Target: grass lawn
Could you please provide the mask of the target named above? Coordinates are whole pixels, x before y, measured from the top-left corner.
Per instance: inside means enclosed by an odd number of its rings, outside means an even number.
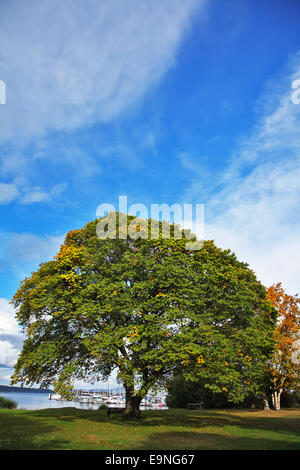
[[[135,450],[169,450],[202,449],[213,450],[217,449],[252,450],[283,450],[300,449],[300,410],[264,411],[222,410],[182,410],[144,411],[142,420],[138,422],[123,422],[120,415],[114,413],[109,419],[105,411],[83,410],[70,407],[40,410],[12,410],[0,409],[0,449],[23,450],[31,449],[42,450],[120,450],[124,449]]]

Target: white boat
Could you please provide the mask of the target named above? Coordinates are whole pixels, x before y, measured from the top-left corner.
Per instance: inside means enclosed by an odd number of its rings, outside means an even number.
[[[146,398],[143,398],[141,402],[141,406],[150,407],[151,405],[151,401],[147,398],[149,397],[144,397]]]
[[[58,394],[49,394],[48,398],[51,400],[60,400],[62,399],[60,395]]]
[[[87,391],[83,391],[79,394],[78,398],[79,396],[79,401],[82,402],[87,403],[91,401],[93,394],[91,392]]]
[[[89,403],[91,400],[91,398],[86,396],[81,396],[83,397],[80,397],[79,401],[82,403]]]
[[[119,404],[123,404],[124,402],[124,401],[121,397],[117,396],[110,396],[112,397],[108,397],[105,401],[106,404],[115,404],[113,405]]]
[[[96,404],[101,404],[102,402],[102,398],[99,396],[92,396],[91,401],[91,403]]]

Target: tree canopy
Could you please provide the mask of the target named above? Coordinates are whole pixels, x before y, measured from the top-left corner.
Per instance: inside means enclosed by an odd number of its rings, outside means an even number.
[[[39,269],[22,282],[12,301],[17,311],[17,318],[27,335],[13,375],[13,383],[40,383],[44,388],[55,382],[55,390],[66,396],[75,380],[95,381],[107,378],[115,369],[126,390],[126,414],[136,414],[141,400],[151,388],[162,383],[178,370],[187,378],[193,380],[204,379],[212,391],[226,393],[229,400],[239,401],[251,391],[256,391],[264,379],[265,365],[272,352],[274,344],[273,331],[277,313],[266,297],[266,291],[247,264],[240,262],[230,250],[221,250],[211,241],[205,241],[199,250],[186,250],[186,237],[176,239],[174,225],[170,224],[170,238],[163,238],[162,224],[158,222],[160,235],[154,240],[149,235],[149,221],[144,221],[144,236],[119,236],[117,225],[117,237],[98,239],[96,219],[79,230],[70,231],[55,258],[40,265]],[[128,224],[134,222],[134,217],[128,216]],[[142,227],[137,224],[137,234]]]

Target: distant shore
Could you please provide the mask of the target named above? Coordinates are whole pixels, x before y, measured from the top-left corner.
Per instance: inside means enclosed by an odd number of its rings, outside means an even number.
[[[24,387],[18,387],[14,386],[0,385],[0,394],[3,393],[15,392],[16,393],[53,393],[53,391],[49,389],[43,389]]]

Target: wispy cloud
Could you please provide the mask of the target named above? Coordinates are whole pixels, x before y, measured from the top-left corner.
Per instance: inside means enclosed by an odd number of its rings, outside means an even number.
[[[14,309],[10,303],[4,298],[0,298],[0,334],[3,335],[16,335],[20,333],[20,331],[17,323],[15,319],[15,314]]]
[[[14,201],[18,201],[22,204],[31,204],[41,202],[50,202],[60,197],[63,192],[67,187],[67,183],[61,183],[53,185],[50,189],[46,190],[38,186],[29,186],[23,178],[15,178],[13,182],[9,183],[0,183],[0,205],[5,205],[10,203]]]
[[[296,105],[291,101],[292,91],[291,85],[295,77],[300,77],[300,52],[291,59],[287,67],[280,75],[270,80],[257,104],[257,122],[248,135],[240,139],[231,157],[231,161],[227,169],[216,181],[220,188],[206,204],[205,238],[214,239],[219,246],[234,250],[240,259],[249,263],[251,268],[255,270],[260,280],[267,285],[280,281],[292,292],[299,292],[300,240],[300,224],[298,215],[300,203],[299,183],[300,179],[300,105]],[[194,189],[194,197],[199,196],[199,188],[195,183],[190,189]],[[184,160],[182,164],[190,163]]]
[[[0,254],[0,269],[4,269],[6,272],[13,271],[18,278],[22,279],[29,275],[32,271],[38,268],[39,264],[52,258],[57,252],[64,239],[64,236],[39,236],[29,233],[2,233],[0,236],[1,247]],[[13,366],[17,359],[19,353],[22,348],[24,337],[15,317],[15,312],[13,307],[6,298],[0,298],[0,367],[8,368]]]
[[[52,186],[48,192],[39,187],[29,187],[25,186],[22,190],[22,194],[20,197],[20,202],[23,204],[31,204],[37,202],[50,202],[58,198],[64,191],[67,187],[67,183],[61,183]]]
[[[50,260],[57,252],[64,239],[64,235],[60,236],[52,236],[48,235],[44,237],[35,235],[31,233],[2,233],[0,236],[2,250],[0,258],[2,267],[6,266],[14,267],[23,266],[24,263],[35,264]]]
[[[0,204],[7,204],[11,202],[17,198],[19,193],[17,188],[15,184],[13,183],[0,183]]]
[[[52,129],[73,129],[84,124],[94,122],[106,122],[117,116],[133,104],[175,64],[177,48],[196,8],[201,7],[205,1],[187,0],[141,1],[93,0],[38,1],[30,0],[25,3],[20,0],[12,0],[1,6],[0,28],[1,50],[0,56],[1,74],[7,85],[7,104],[0,109],[0,139],[40,135]]]
[[[5,341],[1,340],[1,336],[0,338],[0,363],[2,367],[11,367],[15,364],[18,357],[19,351],[18,352],[10,342],[5,340]]]
[[[134,168],[140,164],[134,149],[123,142],[113,145],[100,142],[97,149],[90,149],[91,141],[86,142],[87,136],[82,135],[84,143],[73,134],[92,124],[108,124],[136,105],[150,88],[155,85],[175,63],[178,47],[188,30],[195,14],[203,10],[206,0],[166,0],[162,1],[134,0],[89,0],[41,1],[29,0],[25,3],[19,0],[1,3],[0,30],[0,75],[7,85],[7,96],[6,105],[0,107],[0,143],[1,147],[0,164],[0,204],[8,204],[13,201],[25,204],[52,202],[59,186],[45,188],[39,177],[42,165],[54,165],[54,175],[68,167],[69,178],[78,184],[78,180],[94,178],[102,172],[101,159],[123,159]],[[155,154],[156,148],[153,134],[149,133],[143,143]],[[16,178],[25,178],[26,183],[21,186],[15,182]]]
[[[24,339],[15,317],[14,309],[7,299],[3,298],[0,298],[0,367],[6,367],[4,368],[12,367],[17,360],[18,354],[21,349]]]
[[[4,234],[0,234],[1,249],[0,252],[0,269],[5,269],[7,273],[12,270],[19,279],[23,279],[39,266],[39,263],[51,259],[58,250],[65,237],[61,236],[56,237],[52,236],[39,237],[30,233],[18,233]],[[13,366],[17,359],[19,353],[22,348],[24,337],[15,317],[15,312],[13,307],[6,298],[0,298],[0,367],[8,368]]]

